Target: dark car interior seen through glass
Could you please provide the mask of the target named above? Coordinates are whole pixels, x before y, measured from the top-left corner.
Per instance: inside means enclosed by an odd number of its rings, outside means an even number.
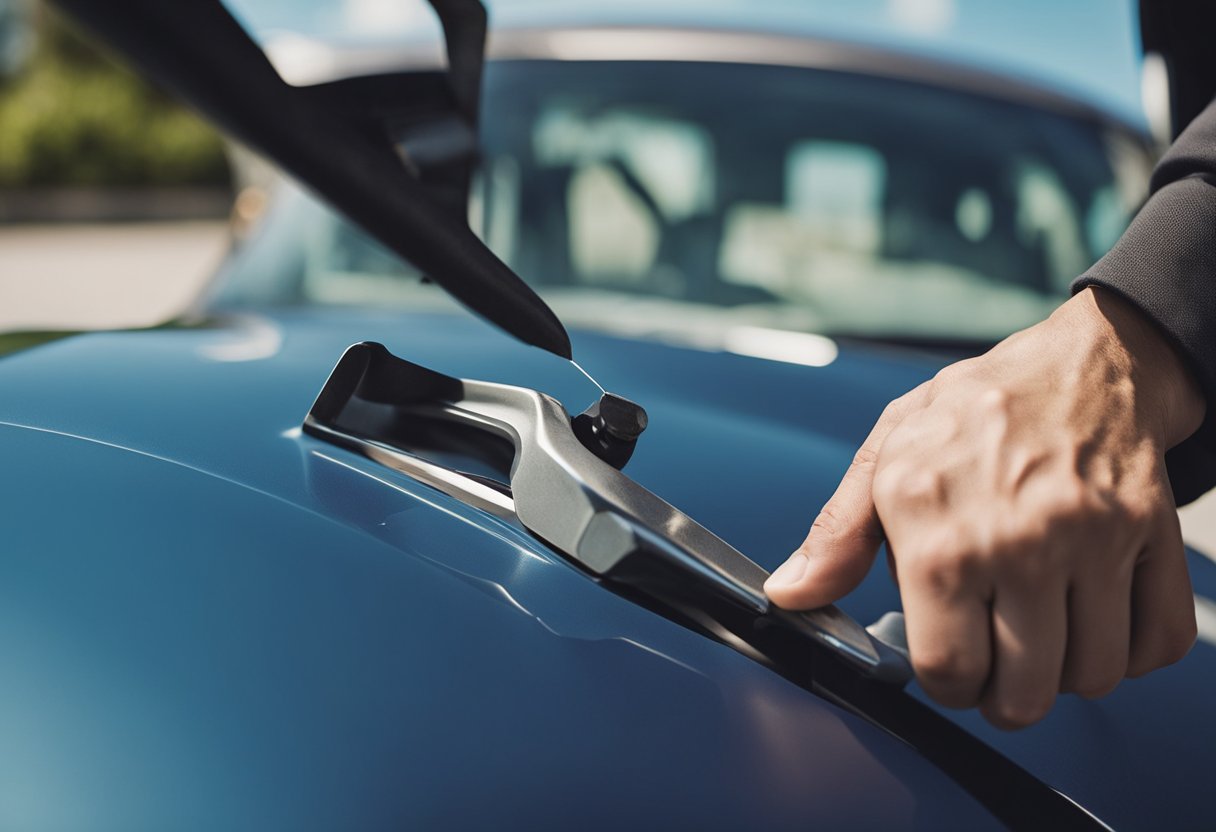
[[[487,66],[482,129],[483,165],[470,207],[470,222],[491,248],[539,291],[569,326],[693,339],[735,324],[872,339],[991,342],[1042,318],[1067,295],[1068,283],[1114,243],[1143,195],[1151,159],[1136,135],[1078,116],[911,82],[801,68],[707,63],[498,61]],[[448,304],[442,293],[352,226],[293,188],[285,186],[265,227],[230,264],[221,303],[360,304],[425,309]]]

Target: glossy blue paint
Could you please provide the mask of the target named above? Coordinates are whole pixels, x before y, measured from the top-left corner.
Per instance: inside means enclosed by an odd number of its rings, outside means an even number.
[[[332,310],[283,312],[211,329],[96,334],[48,344],[0,361],[0,452],[7,547],[0,564],[0,812],[7,827],[186,827],[375,828],[392,825],[614,827],[643,820],[656,826],[983,828],[988,820],[974,803],[912,751],[734,653],[605,591],[515,528],[294,430],[345,345],[365,338],[445,373],[538,386],[580,411],[594,391],[571,367],[466,317]],[[771,569],[795,546],[883,403],[933,372],[932,362],[895,351],[843,349],[838,360],[820,370],[575,332],[576,355],[606,386],[647,406],[652,422],[626,471]],[[1017,735],[997,734],[966,713],[958,720],[1118,828],[1202,827],[1216,812],[1208,785],[1216,760],[1216,727],[1210,717],[1216,650],[1202,642],[1187,660],[1093,703],[1068,696],[1043,725]],[[898,601],[881,566],[843,606],[867,622]],[[1216,599],[1216,567],[1194,559],[1195,591]]]
[[[282,351],[262,361],[226,363],[203,357],[226,333],[181,331],[87,336],[0,362],[6,553],[0,560],[0,737],[0,824],[8,828],[173,829],[619,828],[640,823],[665,828],[804,828],[811,823],[900,829],[991,826],[981,809],[909,749],[723,647],[610,594],[520,531],[371,463],[287,431],[301,417],[345,334],[285,325]]]

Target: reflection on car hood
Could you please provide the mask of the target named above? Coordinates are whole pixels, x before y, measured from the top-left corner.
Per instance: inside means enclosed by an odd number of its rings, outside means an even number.
[[[904,747],[734,653],[603,591],[521,533],[398,476],[361,469],[337,451],[319,458],[293,432],[342,350],[354,340],[379,340],[395,353],[449,374],[537,387],[581,411],[595,393],[568,365],[467,318],[327,310],[238,319],[223,327],[89,335],[48,344],[0,361],[0,422],[38,429],[0,428],[13,552],[32,554],[0,561],[0,619],[0,653],[16,671],[0,696],[0,726],[19,741],[0,756],[0,777],[13,784],[46,775],[130,820],[157,804],[167,820],[199,777],[218,771],[223,800],[187,818],[259,817],[280,824],[357,806],[365,819],[562,820],[609,824],[643,811],[670,823],[692,817],[712,826],[861,823],[886,827],[983,824],[975,804]],[[626,472],[770,569],[795,546],[885,402],[929,376],[936,367],[906,354],[841,348],[834,361],[819,368],[577,333],[577,354],[602,383],[647,407],[652,422]],[[1216,740],[1210,705],[1216,650],[1203,641],[1186,661],[1093,704],[1068,696],[1043,725],[1017,735],[997,735],[968,713],[959,721],[1119,828],[1149,827],[1163,817],[1199,826],[1215,809],[1207,786]],[[842,606],[864,622],[897,605],[897,595],[881,566]],[[162,784],[163,804],[102,800],[120,781]],[[59,733],[7,730],[35,704]],[[472,782],[495,814],[450,796],[456,782]],[[1216,598],[1215,570],[1195,560],[1196,592]],[[134,749],[123,764],[96,771],[119,744]],[[606,787],[617,807],[599,815]],[[288,791],[307,795],[290,810]]]

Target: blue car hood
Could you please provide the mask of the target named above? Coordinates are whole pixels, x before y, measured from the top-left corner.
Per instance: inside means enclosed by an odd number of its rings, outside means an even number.
[[[82,335],[0,360],[0,436],[8,552],[0,562],[0,737],[0,815],[13,827],[165,828],[376,828],[409,825],[608,828],[625,825],[726,827],[985,828],[993,821],[944,775],[873,726],[803,691],[742,656],[603,590],[523,532],[400,476],[298,434],[297,426],[343,348],[357,340],[378,340],[395,353],[445,373],[537,387],[581,411],[595,392],[571,367],[463,317],[328,311],[241,318],[222,327]],[[793,549],[885,402],[933,373],[933,362],[902,353],[845,349],[833,364],[818,369],[576,332],[576,355],[606,386],[647,406],[652,422],[626,472],[771,569]],[[1216,651],[1203,641],[1185,661],[1093,703],[1066,696],[1042,725],[1012,736],[990,730],[971,713],[952,718],[1119,828],[1202,826],[1216,811],[1208,784],[1216,759],[1216,728],[1209,712]],[[884,568],[841,605],[864,622],[899,604]],[[1196,556],[1192,570],[1197,593],[1216,598],[1216,569]]]

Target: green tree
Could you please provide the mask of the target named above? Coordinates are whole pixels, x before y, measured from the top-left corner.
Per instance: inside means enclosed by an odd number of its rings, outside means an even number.
[[[221,140],[205,123],[94,45],[61,16],[40,3],[33,8],[39,43],[28,65],[0,87],[0,186],[147,186],[226,185],[230,178]]]

